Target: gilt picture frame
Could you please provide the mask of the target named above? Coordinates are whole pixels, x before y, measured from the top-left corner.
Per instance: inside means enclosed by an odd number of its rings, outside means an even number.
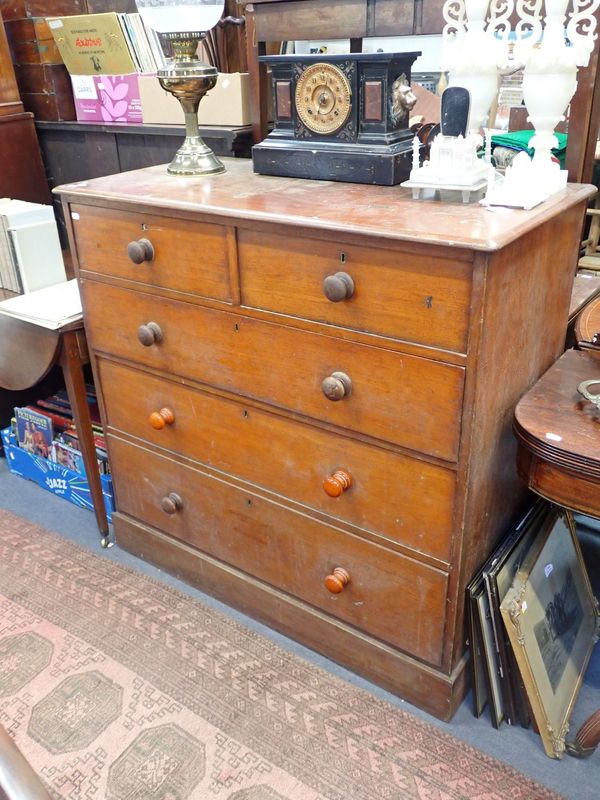
[[[501,604],[502,615],[546,754],[554,758],[561,758],[564,751],[570,718],[594,644],[598,637],[599,613],[576,536],[575,525],[571,512],[564,512],[532,547]]]

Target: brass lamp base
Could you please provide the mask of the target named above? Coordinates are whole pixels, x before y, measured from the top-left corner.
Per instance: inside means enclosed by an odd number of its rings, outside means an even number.
[[[186,137],[167,169],[168,173],[176,175],[199,175],[218,174],[226,171],[224,166],[200,137],[199,132],[197,112],[201,99],[216,84],[218,73],[215,67],[202,63],[196,56],[196,50],[201,33],[167,34],[173,50],[174,58],[169,60],[167,67],[158,71],[158,79],[162,88],[174,95],[179,101],[183,109],[185,117]]]

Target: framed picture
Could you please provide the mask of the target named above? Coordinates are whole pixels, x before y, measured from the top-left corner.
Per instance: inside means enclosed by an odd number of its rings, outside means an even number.
[[[504,720],[511,724],[519,723],[526,727],[529,723],[529,705],[500,612],[500,603],[508,590],[532,543],[538,535],[542,535],[545,525],[553,524],[557,515],[556,508],[546,501],[538,499],[521,513],[467,587],[468,628],[472,667],[474,710],[475,716],[480,716],[485,706],[489,704],[491,723],[498,728]]]
[[[537,726],[547,755],[554,758],[562,758],[571,714],[598,631],[598,606],[594,597],[575,533],[575,526],[571,513],[566,511],[532,545],[501,604],[501,611]]]
[[[468,633],[468,642],[471,652],[472,678],[473,687],[474,715],[480,717],[489,701],[490,693],[489,680],[486,667],[482,633],[480,625],[477,603],[478,596],[484,591],[480,576],[476,582],[472,582],[467,591]],[[491,721],[495,724],[494,717]]]
[[[556,522],[558,515],[557,508],[540,497],[519,521],[511,533],[497,550],[485,574],[485,579],[494,630],[497,642],[498,657],[509,683],[510,691],[507,701],[508,715],[513,724],[517,722],[527,728],[530,723],[529,704],[521,677],[500,611],[500,605],[512,585],[514,580],[535,540],[539,537],[543,537]]]

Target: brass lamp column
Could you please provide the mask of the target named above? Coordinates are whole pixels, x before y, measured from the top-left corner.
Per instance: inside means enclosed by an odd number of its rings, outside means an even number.
[[[183,109],[185,116],[186,138],[166,170],[171,174],[180,175],[197,175],[218,174],[226,171],[222,163],[200,137],[197,113],[200,101],[209,90],[215,86],[218,75],[217,69],[200,61],[196,53],[199,42],[206,34],[198,32],[164,33],[160,37],[170,42],[173,56],[168,62],[166,68],[159,70],[157,74],[160,85],[178,99]]]

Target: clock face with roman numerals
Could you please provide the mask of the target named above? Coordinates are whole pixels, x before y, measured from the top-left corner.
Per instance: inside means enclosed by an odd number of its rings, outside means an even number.
[[[341,70],[333,64],[323,63],[318,63],[307,67],[297,81],[295,95],[295,103],[298,116],[307,128],[314,133],[326,135],[336,133],[347,122],[351,109],[351,87],[347,78]]]

